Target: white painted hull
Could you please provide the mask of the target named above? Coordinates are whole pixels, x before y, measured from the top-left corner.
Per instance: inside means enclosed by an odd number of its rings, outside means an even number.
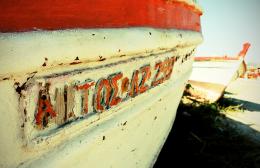
[[[197,93],[193,93],[198,97],[199,97],[204,101],[214,102],[218,100],[223,94],[225,89],[232,80],[236,79],[241,75],[240,72],[240,67],[242,66],[243,58],[236,60],[211,61],[195,61],[193,65],[193,69],[191,75],[189,79],[189,82]]]
[[[166,139],[174,121],[178,105],[182,95],[186,80],[188,79],[189,71],[188,71],[176,82],[167,86],[163,86],[155,91],[151,91],[149,96],[145,95],[132,101],[125,109],[121,109],[116,112],[118,114],[110,116],[94,124],[90,127],[83,130],[79,135],[72,139],[66,141],[61,147],[57,147],[53,150],[48,151],[43,158],[39,157],[35,160],[27,164],[23,167],[37,167],[41,168],[50,167],[70,167],[81,168],[86,166],[106,168],[107,167],[152,167]]]
[[[243,60],[242,58],[239,60],[217,61],[195,61],[193,65],[193,68],[190,80],[194,80],[203,82],[207,82],[219,84],[226,86],[228,85],[234,76],[234,75],[239,76],[236,73],[238,70]]]
[[[0,122],[0,167],[141,167],[151,167],[155,161],[167,137],[175,118],[177,108],[187,81],[191,72],[193,60],[193,52],[202,39],[200,33],[185,31],[136,28],[115,30],[111,29],[41,32],[1,34],[0,41],[1,46],[0,57],[1,78],[0,85],[0,111],[1,115]],[[58,96],[66,86],[75,80],[82,82],[89,78],[98,83],[99,79],[108,79],[111,74],[121,72],[131,79],[133,73],[149,63],[152,72],[150,80],[155,80],[158,72],[157,62],[173,57],[175,61],[173,71],[161,84],[151,86],[153,81],[145,83],[151,87],[144,92],[125,99],[115,106],[105,109],[101,112],[97,112],[100,108],[95,100],[99,92],[94,88],[86,95],[95,95],[89,99],[88,113],[83,114],[82,101],[77,90],[73,90],[73,100],[65,100]],[[54,107],[56,115],[47,119],[48,123],[36,123],[41,121],[37,117],[42,107],[40,97],[43,92],[48,92],[47,97]],[[63,107],[71,108],[74,113],[72,117],[65,121],[57,121],[57,117],[64,111]],[[119,89],[119,95],[123,98],[124,92]],[[46,83],[51,84],[45,91]],[[67,99],[68,95],[72,93],[66,92]],[[98,102],[103,106],[104,102]],[[148,37],[143,37],[144,33]],[[178,36],[181,32],[182,37]]]

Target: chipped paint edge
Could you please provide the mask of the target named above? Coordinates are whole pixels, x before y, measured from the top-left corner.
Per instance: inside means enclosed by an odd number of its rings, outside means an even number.
[[[85,63],[103,61],[114,57],[121,58],[126,56],[135,57],[141,54],[150,54],[161,53],[169,51],[178,46],[196,45],[202,43],[202,36],[200,32],[176,30],[177,29],[170,29],[136,28],[124,28],[120,29],[91,29],[85,30],[81,29],[54,31],[42,31],[18,33],[0,33],[0,47],[1,51],[0,62],[0,81],[12,79],[16,76],[23,76],[31,74],[35,72],[42,72],[51,71],[56,68],[77,65]]]

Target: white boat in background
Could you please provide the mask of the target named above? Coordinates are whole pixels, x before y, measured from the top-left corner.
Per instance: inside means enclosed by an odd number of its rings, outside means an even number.
[[[59,167],[152,167],[166,139],[174,121],[178,105],[191,72],[194,52],[196,48],[202,41],[200,22],[201,10],[195,1],[189,0],[134,0],[130,1],[120,0],[69,0],[62,0],[58,1],[46,0],[38,1],[30,0],[24,1],[15,0],[11,1],[0,1],[0,132],[0,168],[18,167],[30,167],[34,168]]]
[[[247,69],[246,64],[244,60],[246,54],[250,46],[250,43],[244,43],[242,51],[235,57],[230,57],[226,56],[222,57],[195,57],[195,61],[193,65],[193,69],[190,77],[188,82],[191,86],[187,91],[191,96],[190,98],[205,102],[216,102],[223,94],[226,88],[231,81],[244,76]]]

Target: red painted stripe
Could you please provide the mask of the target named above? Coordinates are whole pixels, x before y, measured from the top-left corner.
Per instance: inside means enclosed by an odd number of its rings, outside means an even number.
[[[185,30],[201,31],[200,22],[200,18],[201,12],[197,10],[194,6],[191,6],[183,2],[179,2],[164,0],[129,0],[131,1],[123,0],[22,0],[0,0],[0,32],[12,32],[27,31],[39,29],[50,30],[78,28],[106,28],[143,27],[166,28],[184,29]]]
[[[216,56],[212,57],[214,56],[206,57],[195,57],[195,61],[212,61],[217,60],[219,61],[224,60],[222,61],[227,60],[237,60],[242,57],[245,57],[247,52],[248,52],[248,50],[251,45],[251,44],[247,42],[243,44],[243,48],[242,49],[239,53],[237,57],[223,56]]]
[[[238,60],[239,58],[240,57],[235,57],[221,56],[223,57],[219,56],[215,56],[217,57],[195,57],[194,60],[197,61],[220,61],[224,60],[222,61],[229,60]]]

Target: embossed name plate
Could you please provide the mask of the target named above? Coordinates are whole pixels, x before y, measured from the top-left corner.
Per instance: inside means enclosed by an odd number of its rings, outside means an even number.
[[[73,123],[79,120],[87,120],[89,116],[98,115],[101,113],[105,113],[124,102],[148,91],[148,90],[158,86],[171,78],[175,62],[177,57],[172,56],[172,53],[166,53],[161,55],[156,55],[144,57],[132,58],[114,63],[110,63],[100,62],[101,65],[94,67],[88,67],[58,74],[51,74],[47,76],[36,77],[28,83],[25,92],[26,92],[22,102],[25,114],[24,130],[26,135],[32,139],[46,134],[50,134],[54,130],[65,126],[69,123]]]

